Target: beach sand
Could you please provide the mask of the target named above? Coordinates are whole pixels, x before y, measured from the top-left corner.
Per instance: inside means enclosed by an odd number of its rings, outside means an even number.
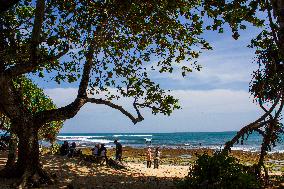
[[[94,188],[125,189],[129,188],[145,189],[143,188],[152,189],[158,188],[165,189],[169,189],[176,188],[174,182],[175,178],[183,178],[188,173],[188,166],[179,166],[161,165],[158,169],[148,168],[142,163],[134,163],[128,162],[124,163],[127,169],[118,170],[104,165],[100,165],[75,158],[69,158],[56,155],[44,155],[42,158],[42,162],[45,170],[49,171],[51,173],[56,174],[55,185],[41,186],[41,188],[84,188],[89,189]],[[0,188],[8,188],[15,180],[0,179]],[[0,170],[5,164],[6,158],[4,158],[2,153],[0,165]]]
[[[42,162],[44,169],[55,175],[55,185],[41,186],[41,188],[84,188],[88,189],[95,188],[120,189],[172,189],[176,188],[175,182],[185,177],[188,173],[190,165],[194,162],[196,152],[197,153],[212,153],[212,151],[207,149],[199,150],[169,149],[162,149],[162,160],[159,169],[146,168],[144,149],[125,148],[124,155],[124,165],[128,168],[119,170],[104,165],[100,165],[83,160],[80,158],[71,158],[59,156],[60,155],[45,154],[41,156]],[[274,163],[274,168],[278,166],[277,170],[270,172],[272,173],[282,175],[283,171],[284,154],[274,154],[276,155],[270,156],[268,160]],[[241,157],[248,163],[252,162],[256,158],[255,154],[246,152],[234,152],[234,156]],[[14,181],[12,180],[0,179],[0,188],[8,188]],[[0,152],[0,169],[2,169],[5,164],[7,155],[6,153]],[[114,150],[109,150],[109,156],[112,157],[114,153]],[[89,149],[84,149],[84,153],[89,153]]]

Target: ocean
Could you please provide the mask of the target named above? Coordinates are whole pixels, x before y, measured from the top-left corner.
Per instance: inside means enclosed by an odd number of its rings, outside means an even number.
[[[98,143],[104,143],[107,147],[111,148],[115,146],[113,142],[116,138],[123,146],[127,146],[139,148],[143,148],[147,146],[158,146],[168,148],[182,148],[186,149],[207,148],[213,149],[217,150],[222,148],[226,141],[230,140],[235,136],[236,132],[232,131],[233,132],[188,132],[166,133],[60,133],[57,138],[58,143],[63,143],[63,141],[76,142],[80,146],[92,147]],[[260,146],[262,142],[262,138],[258,134],[254,133],[249,136],[248,140],[245,140],[243,145],[239,144],[235,144],[232,150],[239,150],[255,152],[260,150]],[[283,141],[284,137],[282,136],[282,142],[276,144],[278,145],[272,149],[272,152],[284,152],[284,145]]]

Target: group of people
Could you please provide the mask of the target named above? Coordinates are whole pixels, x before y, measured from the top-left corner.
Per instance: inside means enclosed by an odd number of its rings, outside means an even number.
[[[152,151],[150,147],[149,146],[146,153],[147,161],[147,168],[151,168],[152,162],[154,158],[154,169],[158,169],[160,161],[161,151],[160,153],[159,147],[156,147],[155,152],[154,150],[154,154],[152,154]]]
[[[92,154],[96,160],[100,162],[102,165],[105,161],[108,164],[107,150],[104,144],[96,144],[94,148],[92,148]],[[116,146],[116,153],[115,160],[119,161],[120,163],[122,159],[122,147],[121,143],[119,143],[116,139],[114,142]]]
[[[107,150],[104,144],[96,144],[94,148],[90,149],[92,150],[92,154],[96,161],[101,163],[102,165],[105,161],[107,163],[108,160],[107,155]]]
[[[104,144],[97,144],[91,149],[92,151],[92,155],[95,159],[98,162],[102,164],[106,163],[107,165],[109,160],[107,156],[107,149]],[[154,165],[154,169],[158,169],[160,161],[161,151],[160,153],[159,147],[156,147],[153,153],[150,147],[149,146],[146,153],[147,161],[147,168],[151,168],[152,162],[153,160]],[[74,142],[73,141],[69,147],[69,142],[65,141],[64,142],[60,148],[60,155],[65,156],[72,157],[76,155],[78,150],[76,150],[76,143]],[[122,160],[122,151],[123,151],[121,143],[120,143],[116,140],[115,139],[114,143],[116,146],[115,160],[121,162]]]
[[[77,153],[76,147],[76,143],[74,142],[73,141],[69,147],[69,143],[66,141],[64,141],[59,150],[60,154],[60,155],[65,156],[72,157],[76,155]]]

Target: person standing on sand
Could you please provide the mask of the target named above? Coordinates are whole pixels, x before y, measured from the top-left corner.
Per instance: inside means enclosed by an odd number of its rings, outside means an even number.
[[[152,158],[152,154],[151,149],[152,148],[148,147],[147,154],[146,153],[147,159],[147,168],[151,168]]]
[[[116,139],[114,142],[116,145],[116,160],[120,161],[121,163],[122,153],[122,146]]]
[[[157,147],[154,154],[154,169],[157,168],[158,170],[160,158],[161,152],[159,151],[159,147]]]

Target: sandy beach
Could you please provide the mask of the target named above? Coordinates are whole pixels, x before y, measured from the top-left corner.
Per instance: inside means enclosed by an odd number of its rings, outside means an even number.
[[[146,168],[145,155],[144,156],[145,149],[125,148],[123,162],[127,169],[115,169],[111,167],[90,162],[78,157],[71,158],[50,154],[45,154],[40,157],[45,170],[49,171],[54,177],[54,185],[44,186],[40,186],[40,188],[84,188],[88,189],[95,188],[124,189],[130,188],[143,189],[145,188],[150,189],[172,189],[176,188],[175,182],[185,177],[188,173],[189,168],[196,158],[196,153],[212,153],[212,150],[204,149],[195,150],[175,149],[162,149],[162,156],[160,169]],[[270,173],[272,175],[276,175],[283,176],[284,168],[284,154],[274,154],[268,156],[267,163],[271,166]],[[232,154],[237,157],[242,161],[249,164],[257,159],[254,153],[235,151]],[[14,181],[13,180],[1,179],[0,182],[0,188],[10,188]],[[1,169],[5,165],[7,154],[1,151],[0,166]],[[113,148],[108,151],[109,157],[113,157],[114,153]],[[90,153],[90,149],[84,149],[82,153],[87,154]]]

